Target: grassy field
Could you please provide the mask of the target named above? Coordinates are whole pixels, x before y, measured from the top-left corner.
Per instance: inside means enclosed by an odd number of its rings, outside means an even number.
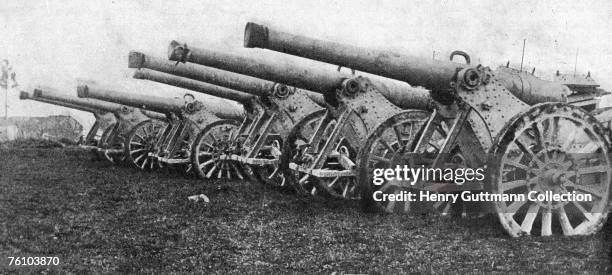
[[[406,216],[362,213],[354,203],[307,200],[260,185],[241,181],[205,182],[175,174],[157,172],[147,173],[94,160],[89,153],[69,148],[49,149],[0,149],[0,273],[10,270],[61,272],[149,272],[160,273],[211,272],[268,273],[291,272],[317,273],[462,272],[531,272],[535,271],[579,273],[612,272],[612,228],[610,221],[599,234],[586,237],[508,238],[494,217],[465,220],[428,215]],[[8,266],[8,256],[58,256],[60,265],[34,268]],[[211,200],[210,204],[189,202],[187,196],[205,193]]]

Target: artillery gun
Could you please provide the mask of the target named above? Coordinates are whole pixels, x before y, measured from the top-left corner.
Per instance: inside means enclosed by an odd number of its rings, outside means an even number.
[[[223,125],[219,129],[219,137],[229,136],[232,131],[238,127],[238,121],[242,119],[241,110],[225,104],[214,104],[198,101],[188,94],[182,99],[150,96],[142,96],[110,90],[99,86],[85,85],[80,85],[78,91],[79,97],[95,98],[132,106],[137,106],[141,108],[163,113],[172,118],[171,122],[165,128],[143,123],[134,128],[125,145],[126,152],[135,165],[142,168],[147,164],[141,161],[148,159],[152,162],[159,162],[170,165],[179,165],[184,166],[187,172],[191,171],[193,166],[191,162],[191,147],[199,133],[212,124]],[[227,174],[216,174],[218,178]]]
[[[367,137],[368,132],[386,117],[401,112],[403,108],[415,108],[428,109],[432,102],[426,90],[412,88],[400,82],[383,82],[359,76],[349,75],[333,70],[321,70],[296,63],[283,63],[226,54],[199,48],[189,47],[173,41],[170,46],[170,60],[196,63],[289,85],[319,93],[326,101],[326,108],[302,117],[294,122],[294,127],[287,134],[281,155],[281,170],[286,180],[302,194],[317,194],[339,198],[354,199],[359,197],[354,170],[359,149]],[[413,98],[401,97],[400,108],[386,99],[407,89],[413,93]],[[415,117],[424,121],[428,116],[427,111],[414,112]],[[356,93],[361,88],[366,88],[369,93]]]
[[[39,97],[33,97],[31,93],[24,91],[20,91],[20,100],[32,100],[55,105],[91,113],[94,115],[95,121],[94,123],[88,132],[80,147],[89,150],[97,148],[96,145],[102,133],[106,129],[116,123],[115,116],[110,112],[83,106],[84,105],[75,104],[80,99],[76,98],[71,103],[64,101],[52,100]]]
[[[124,141],[132,128],[140,122],[153,119],[158,120],[164,120],[165,118],[162,114],[154,112],[142,110],[114,103],[99,100],[87,99],[83,99],[76,97],[63,94],[56,91],[50,88],[34,88],[33,98],[40,98],[48,100],[64,102],[112,113],[118,121],[110,127],[107,127],[100,138],[97,145],[97,151],[108,160],[114,163],[121,163],[125,158],[123,146]]]
[[[553,75],[553,82],[562,84],[568,87],[573,92],[568,96],[567,101],[573,105],[579,106],[586,110],[591,112],[592,115],[596,117],[598,121],[602,123],[607,132],[607,135],[612,142],[612,107],[600,107],[601,97],[612,94],[612,93],[601,88],[599,84],[593,79],[590,72],[586,74],[563,74],[558,71]]]
[[[597,120],[603,124],[609,138],[612,142],[612,107],[605,107],[601,108],[599,105],[602,96],[610,95],[612,93],[601,88],[599,84],[591,77],[591,73],[589,71],[586,75],[576,74],[561,74],[558,70],[553,77],[553,81],[567,86],[573,92],[568,97],[568,101],[573,105],[579,106],[588,111],[597,118]]]
[[[180,103],[170,102],[165,98],[145,97],[138,97],[134,95],[106,90],[98,85],[81,83],[77,88],[77,95],[81,98],[88,98],[110,102],[157,112],[163,114],[166,119],[164,124],[154,120],[144,120],[135,125],[131,128],[124,141],[123,147],[127,162],[134,167],[143,170],[151,170],[165,167],[159,160],[160,143],[166,142],[169,137],[178,126],[178,120],[175,114],[179,112]],[[94,93],[94,97],[89,95]]]
[[[589,71],[586,75],[574,74],[561,74],[558,70],[553,77],[553,81],[567,86],[573,92],[568,97],[568,102],[572,103],[573,105],[580,106],[588,111],[594,111],[600,108],[599,105],[599,98],[606,95],[610,95],[611,93],[600,88],[600,85],[591,77],[591,73]]]
[[[234,165],[242,167],[248,176],[258,181],[269,183],[276,186],[286,186],[283,174],[279,172],[279,166],[278,162],[282,146],[290,130],[296,122],[313,113],[321,113],[323,101],[322,96],[308,91],[292,88],[272,82],[209,67],[187,64],[176,64],[170,61],[152,57],[136,52],[131,52],[129,67],[141,69],[135,73],[135,78],[142,78],[200,92],[235,101],[243,105],[246,115],[232,142],[232,148],[225,154],[225,158],[239,163]],[[205,140],[199,140],[194,147],[193,155],[197,156]],[[201,174],[205,175],[207,171],[201,170]],[[241,66],[239,63],[231,66]]]
[[[221,176],[230,179],[234,176],[244,180],[242,169],[233,162],[229,156],[233,146],[233,139],[237,138],[237,134],[240,130],[244,122],[237,128],[232,126],[229,134],[225,133],[228,127],[226,122],[220,121],[207,127],[197,135],[191,147],[191,162],[197,176],[203,179],[209,178],[213,176]],[[137,79],[149,80],[195,91],[212,94],[216,91],[223,92],[223,88],[163,73],[146,69],[140,69],[135,71],[133,77]],[[248,121],[249,113],[247,112],[244,119]]]
[[[250,105],[243,105],[246,109],[239,112],[245,113],[243,123],[236,128],[233,121],[230,129],[224,121],[215,122],[204,128],[195,138],[191,147],[191,151],[192,163],[197,176],[204,179],[212,177],[221,176],[229,178],[236,177],[243,179],[244,171],[229,158],[233,142],[231,141],[239,137],[239,133],[244,126],[246,121],[250,121],[250,112],[244,110],[249,110]],[[175,66],[164,60],[147,56],[138,52],[129,53],[128,67],[133,68],[139,68],[134,73],[133,78],[158,82],[227,99],[233,101],[245,103],[250,101],[252,96],[229,89],[163,73],[163,71],[173,71]],[[157,68],[159,72],[147,68]],[[230,130],[229,134],[226,130]]]
[[[418,135],[403,142],[404,131],[396,130],[398,126],[413,124],[405,112],[387,118],[370,133],[361,149],[357,166],[359,184],[364,205],[382,208],[391,204],[374,201],[373,194],[390,190],[427,190],[436,184],[425,182],[411,185],[404,181],[386,180],[380,185],[373,183],[373,169],[391,168],[425,159],[423,147],[440,142],[431,136],[440,125],[447,125],[447,130],[433,162],[424,162],[424,167],[439,167],[436,159],[456,145],[466,161],[468,152],[486,162],[486,180],[483,186],[463,184],[472,192],[485,192],[499,196],[539,194],[549,193],[558,195],[572,192],[593,197],[591,201],[527,200],[508,201],[498,200],[491,203],[504,229],[512,236],[534,234],[546,236],[555,234],[572,235],[591,234],[599,230],[605,221],[610,207],[612,166],[610,156],[610,141],[601,122],[586,110],[566,102],[572,92],[567,86],[501,70],[494,71],[487,67],[470,64],[468,55],[461,53],[466,59],[465,64],[430,59],[368,49],[279,32],[250,22],[245,29],[245,46],[264,48],[379,75],[429,89],[436,104],[432,115],[418,130]],[[471,161],[467,161],[469,167],[478,167]],[[358,89],[356,93],[364,93],[364,89]]]

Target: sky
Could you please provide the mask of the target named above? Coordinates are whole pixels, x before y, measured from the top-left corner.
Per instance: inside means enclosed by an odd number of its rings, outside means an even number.
[[[462,50],[469,53],[473,61],[493,68],[510,61],[511,66],[519,68],[524,38],[526,40],[524,67],[536,68],[536,75],[548,79],[556,71],[585,73],[589,71],[604,89],[612,90],[612,10],[612,0],[595,1],[458,1],[448,0],[426,1],[368,1],[362,0],[340,1],[298,0],[228,1],[121,1],[4,0],[0,7],[0,59],[8,59],[14,68],[21,89],[29,89],[38,85],[52,86],[70,94],[75,94],[76,78],[90,79],[118,90],[146,95],[180,96],[187,91],[155,83],[131,79],[132,69],[127,69],[127,56],[130,49],[165,58],[169,41],[177,40],[193,46],[281,59],[296,59],[259,49],[243,49],[243,32],[246,22],[252,21],[297,34],[370,48],[394,50],[401,53],[445,59],[452,50]],[[93,123],[93,117],[89,114],[45,104],[19,100],[16,89],[9,94],[9,116],[35,116],[55,114],[71,114],[87,127]],[[612,105],[612,99],[606,97],[602,105]],[[202,100],[217,100],[203,95],[195,95]],[[0,99],[4,102],[4,93]]]

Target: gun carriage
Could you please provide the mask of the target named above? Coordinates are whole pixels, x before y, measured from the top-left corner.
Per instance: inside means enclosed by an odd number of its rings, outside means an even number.
[[[222,121],[211,124],[205,128],[196,136],[191,149],[191,162],[193,163],[194,171],[200,178],[206,179],[219,174],[228,178],[236,177],[243,179],[244,170],[229,158],[233,139],[237,138],[245,123],[242,122],[239,127],[235,127],[235,122],[231,123],[232,127],[228,128],[227,122]],[[239,111],[244,114],[244,121],[250,121],[250,112],[245,110],[250,109],[250,105],[244,105],[252,99],[250,95],[242,93],[229,89],[165,73],[174,71],[175,65],[161,59],[148,56],[138,52],[131,52],[129,56],[128,65],[129,68],[138,68],[132,76],[136,79],[148,80],[207,94],[243,104],[244,109]],[[154,68],[158,70],[146,69],[148,68]]]
[[[109,161],[115,163],[119,163],[125,160],[123,145],[126,138],[132,128],[140,122],[153,119],[158,120],[164,120],[165,118],[162,114],[130,107],[124,105],[98,100],[89,100],[67,95],[57,92],[50,88],[34,88],[33,97],[56,101],[60,101],[113,113],[117,121],[112,127],[107,127],[99,139],[97,146],[97,151]]]
[[[31,93],[24,91],[20,91],[20,100],[32,100],[49,104],[51,104],[90,113],[94,115],[95,121],[94,123],[86,135],[80,147],[86,149],[95,149],[100,136],[105,129],[116,123],[115,117],[112,113],[97,109],[87,107],[77,104],[64,101],[53,100],[37,97],[33,97]],[[75,100],[79,101],[76,97]]]
[[[293,86],[315,92],[325,98],[327,108],[303,117],[295,123],[292,132],[288,133],[281,155],[281,165],[284,171],[284,177],[301,193],[353,199],[359,197],[354,170],[358,149],[364,141],[369,130],[383,118],[403,110],[385,98],[403,89],[414,91],[414,98],[402,98],[402,107],[419,106],[426,110],[430,104],[428,91],[421,89],[414,89],[402,83],[389,81],[385,83],[359,76],[350,75],[331,70],[319,70],[299,64],[287,62],[283,63],[225,54],[199,48],[190,47],[175,42],[171,43],[170,60],[185,61],[218,68]],[[361,87],[366,88],[370,93],[356,93]],[[427,117],[426,113],[414,112],[415,116]]]
[[[320,95],[307,91],[293,88],[260,79],[209,67],[190,64],[176,64],[170,61],[147,56],[140,53],[131,53],[130,67],[139,69],[147,74],[147,79],[208,94],[238,102],[243,106],[246,114],[245,118],[233,139],[231,149],[225,153],[225,158],[238,163],[233,165],[242,167],[248,176],[258,181],[269,183],[276,186],[286,186],[283,174],[279,172],[278,163],[282,146],[290,130],[296,122],[313,113],[320,112],[323,99]],[[199,151],[204,140],[199,140],[194,147],[194,155]],[[232,64],[233,67],[241,64]],[[205,170],[200,172],[205,175]]]
[[[416,57],[389,52],[367,49],[280,32],[250,22],[245,29],[245,46],[264,48],[378,75],[429,89],[435,104],[431,115],[421,124],[416,136],[404,139],[405,131],[397,128],[407,124],[413,125],[406,112],[387,117],[370,132],[360,151],[357,163],[358,180],[364,206],[390,210],[391,202],[384,203],[373,200],[372,195],[376,191],[397,193],[401,190],[429,190],[448,191],[444,186],[429,182],[419,182],[414,186],[402,181],[387,180],[381,185],[373,184],[373,169],[418,164],[428,167],[439,167],[446,154],[458,147],[462,160],[470,167],[486,167],[486,180],[480,184],[453,185],[453,189],[502,195],[519,194],[527,196],[529,192],[558,194],[573,192],[592,196],[594,200],[586,202],[545,200],[541,201],[497,201],[490,203],[505,230],[512,236],[534,234],[546,236],[555,234],[572,235],[591,234],[600,229],[606,219],[609,209],[611,174],[609,130],[591,112],[566,102],[572,91],[565,85],[503,70],[494,71],[487,67],[470,64],[469,56],[460,52],[466,59],[465,64]],[[423,149],[434,144],[441,144],[432,161]],[[447,126],[441,141],[431,136],[442,124]],[[407,91],[395,95],[410,97]],[[406,203],[403,208],[411,209]]]
[[[163,164],[184,166],[186,172],[190,172],[193,166],[191,162],[191,148],[199,133],[204,129],[215,123],[224,126],[219,128],[219,137],[229,136],[242,118],[241,110],[234,108],[226,103],[216,104],[198,101],[188,94],[183,99],[148,96],[140,96],[133,94],[119,92],[92,85],[81,85],[78,92],[80,97],[90,97],[142,108],[166,114],[170,118],[170,124],[163,126],[149,122],[144,122],[138,125],[133,129],[126,142],[125,147],[130,160],[138,167],[155,167],[154,163],[159,166]],[[231,171],[225,167],[218,170],[214,177],[229,177]]]
[[[325,41],[274,30],[258,24],[247,23],[244,36],[244,47],[265,49],[338,66],[338,70],[329,70],[290,61],[280,62],[212,51],[172,41],[169,47],[169,61],[150,57],[136,52],[130,53],[129,68],[138,68],[133,77],[154,81],[203,93],[242,104],[242,108],[196,101],[151,97],[141,98],[91,85],[79,85],[78,96],[104,99],[81,101],[44,89],[34,89],[33,97],[23,92],[22,97],[91,112],[97,117],[112,112],[118,122],[105,129],[98,143],[99,150],[111,161],[120,161],[122,151],[140,169],[156,163],[190,164],[202,178],[242,177],[242,171],[257,180],[279,185],[290,184],[300,193],[361,200],[363,208],[392,212],[410,212],[425,208],[448,212],[452,206],[447,203],[426,204],[392,200],[375,200],[374,195],[396,195],[426,191],[442,193],[459,192],[485,193],[502,196],[540,194],[579,194],[592,196],[590,201],[526,200],[496,200],[487,205],[498,217],[503,228],[511,235],[582,235],[595,233],[603,226],[610,208],[612,173],[612,108],[598,108],[597,97],[608,93],[600,89],[590,76],[562,75],[557,72],[553,81],[546,81],[525,72],[502,66],[494,70],[481,65],[473,65],[468,53],[454,51],[448,60],[436,60]],[[427,180],[412,174],[414,180],[384,177],[374,180],[376,170],[395,170],[404,165],[426,171],[450,168],[482,168],[487,172],[484,179],[458,183],[447,180]],[[167,125],[151,122],[150,118],[169,121]],[[95,124],[86,140],[93,140],[94,133]],[[340,72],[342,67],[351,69],[352,74]],[[455,62],[454,57],[463,57],[464,63]],[[466,211],[460,204],[455,210]]]

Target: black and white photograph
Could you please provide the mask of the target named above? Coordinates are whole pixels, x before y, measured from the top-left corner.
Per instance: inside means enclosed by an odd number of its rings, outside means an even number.
[[[612,268],[612,144],[612,2],[605,0],[575,1],[393,0],[220,0],[92,0],[4,0],[0,8],[0,274],[414,274],[517,273],[610,274]]]

